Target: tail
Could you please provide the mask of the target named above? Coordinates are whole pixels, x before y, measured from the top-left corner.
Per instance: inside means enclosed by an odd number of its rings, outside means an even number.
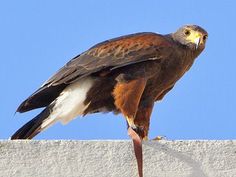
[[[13,135],[12,135],[11,139],[31,139],[39,133],[57,121],[61,121],[64,125],[65,124],[72,120],[79,115],[83,115],[86,108],[88,107],[89,103],[85,104],[86,96],[89,91],[93,85],[94,83],[94,79],[90,77],[86,77],[72,84],[71,84],[65,88],[55,100],[51,103],[38,115],[22,127]],[[18,109],[19,112],[24,112],[31,109],[30,107],[26,107],[24,108],[20,106]],[[44,106],[42,103],[39,107]],[[23,103],[23,105],[26,104],[27,106],[27,103]]]
[[[31,139],[39,133],[48,127],[56,121],[55,119],[51,119],[50,116],[51,111],[51,107],[50,105],[46,108],[39,114],[34,118],[27,123],[18,130],[11,136],[11,140],[16,139]]]

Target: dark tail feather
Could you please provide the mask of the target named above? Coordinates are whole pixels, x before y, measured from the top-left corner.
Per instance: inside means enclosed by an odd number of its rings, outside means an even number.
[[[49,126],[41,127],[42,123],[49,118],[49,117],[51,110],[50,106],[45,109],[39,114],[34,118],[27,123],[18,130],[11,136],[11,140],[16,139],[31,139],[43,130]],[[51,123],[53,123],[52,121]]]

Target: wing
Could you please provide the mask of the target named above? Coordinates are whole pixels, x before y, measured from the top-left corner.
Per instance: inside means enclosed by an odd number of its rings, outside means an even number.
[[[77,56],[71,60],[52,77],[42,86],[53,86],[58,85],[63,83],[68,84],[72,83],[81,78],[100,71],[104,69],[108,69],[112,70],[128,65],[148,60],[153,60],[165,58],[167,54],[168,56],[170,51],[169,48],[171,47],[170,42],[166,40],[166,37],[153,33],[138,33],[136,34],[130,35],[117,38],[100,43],[94,46],[87,51]],[[169,52],[166,52],[167,47]]]
[[[52,102],[68,84],[75,82],[80,79],[89,75],[105,70],[113,70],[118,69],[125,66],[137,63],[150,60],[159,60],[167,58],[172,52],[172,43],[167,36],[163,36],[158,34],[152,33],[138,33],[135,34],[124,36],[110,40],[105,41],[94,46],[85,52],[77,56],[71,60],[54,75],[47,81],[33,94],[26,100],[21,104],[17,110],[19,112],[24,112],[33,109],[46,106]]]

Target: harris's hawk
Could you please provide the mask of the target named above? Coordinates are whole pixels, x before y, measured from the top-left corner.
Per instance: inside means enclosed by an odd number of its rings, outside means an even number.
[[[189,70],[197,56],[203,51],[208,35],[204,29],[196,25],[185,25],[177,30],[176,32],[165,35],[147,32],[128,35],[105,41],[96,45],[72,59],[18,107],[17,112],[21,113],[37,108],[46,107],[42,112],[19,129],[10,139],[30,139],[51,125],[59,121],[65,124],[80,115],[84,115],[99,112],[109,112],[122,113],[127,121],[128,125],[137,133],[141,139],[147,139],[151,114],[155,101],[160,100],[164,97],[166,93],[172,89],[177,81]]]

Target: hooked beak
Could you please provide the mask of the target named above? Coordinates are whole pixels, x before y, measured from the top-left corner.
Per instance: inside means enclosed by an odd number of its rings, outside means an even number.
[[[198,49],[200,42],[200,37],[198,37],[194,39],[195,49]]]

